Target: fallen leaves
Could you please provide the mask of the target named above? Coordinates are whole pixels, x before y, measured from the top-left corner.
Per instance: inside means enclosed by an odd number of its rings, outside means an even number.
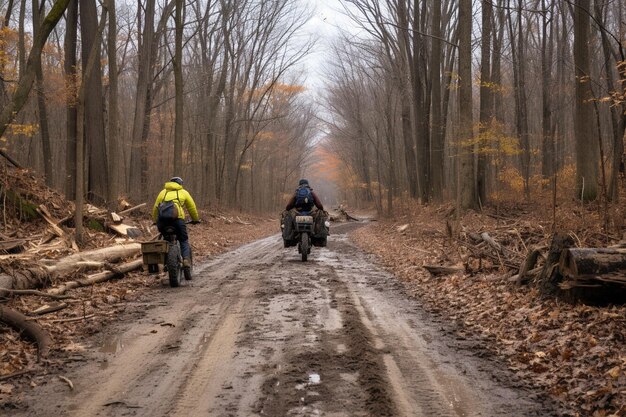
[[[461,336],[474,335],[490,342],[483,345],[504,360],[513,372],[551,395],[561,406],[564,414],[579,416],[626,416],[626,310],[624,306],[595,307],[565,304],[555,299],[540,299],[539,293],[533,288],[511,286],[506,279],[511,273],[505,263],[521,263],[527,247],[545,245],[550,227],[526,212],[516,215],[514,220],[500,216],[496,218],[474,213],[468,214],[462,221],[467,238],[472,239],[468,232],[473,229],[475,235],[488,230],[492,238],[502,246],[500,255],[486,242],[478,243],[478,250],[471,251],[465,244],[445,237],[446,224],[444,215],[431,207],[420,207],[419,211],[396,220],[380,221],[353,233],[354,240],[364,249],[377,255],[382,263],[394,272],[425,308],[446,315]],[[466,265],[466,274],[433,277],[423,269],[422,265],[452,265],[461,262]],[[577,239],[601,246],[601,236],[588,224],[581,223],[576,231]],[[490,258],[481,257],[485,251],[491,251]]]

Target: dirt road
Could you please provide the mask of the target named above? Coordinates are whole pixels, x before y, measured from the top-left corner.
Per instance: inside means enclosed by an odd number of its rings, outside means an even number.
[[[456,343],[439,324],[426,317],[404,293],[396,279],[372,264],[368,256],[357,250],[344,234],[350,226],[335,227],[327,249],[314,248],[309,262],[302,264],[295,249],[284,249],[277,235],[237,249],[195,269],[196,279],[177,290],[166,286],[145,298],[121,323],[89,341],[83,362],[70,367],[65,376],[75,384],[73,392],[60,378],[51,377],[48,383],[33,390],[25,402],[29,408],[10,413],[14,416],[346,416],[534,416],[551,415],[540,403],[531,401],[528,392],[502,387],[508,375],[487,361],[455,347]]]

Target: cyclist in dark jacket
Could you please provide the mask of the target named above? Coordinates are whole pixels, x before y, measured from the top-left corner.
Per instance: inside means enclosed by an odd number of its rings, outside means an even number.
[[[319,216],[319,213],[325,214],[323,205],[320,199],[313,191],[307,179],[301,179],[299,182],[299,186],[288,203],[282,216],[282,232],[285,247],[292,246],[294,242],[289,243],[293,238],[293,233],[295,217],[299,212],[310,212],[315,206],[318,210],[313,214],[316,224],[323,220],[323,216]],[[306,199],[298,198],[299,194],[310,195],[311,199],[305,198]]]
[[[318,197],[313,191],[306,179],[301,179],[299,182],[299,188],[304,187],[308,188],[313,198],[313,205],[319,210],[324,210],[323,206],[320,199]],[[297,207],[297,203],[301,203],[297,201],[297,191],[292,197],[284,210],[289,211],[295,208],[297,210],[311,210],[307,207]]]

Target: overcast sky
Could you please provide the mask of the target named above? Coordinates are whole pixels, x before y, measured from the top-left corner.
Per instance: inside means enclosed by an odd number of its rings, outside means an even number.
[[[303,0],[313,11],[313,16],[309,21],[302,29],[306,33],[316,35],[319,39],[311,55],[306,59],[304,64],[307,74],[307,87],[313,90],[323,87],[324,68],[332,57],[330,46],[333,40],[338,36],[339,28],[347,29],[354,28],[353,23],[342,12],[342,7],[339,0]]]

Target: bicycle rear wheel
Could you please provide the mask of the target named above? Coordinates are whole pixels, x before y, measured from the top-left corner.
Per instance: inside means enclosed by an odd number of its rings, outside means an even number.
[[[171,287],[178,287],[180,284],[181,267],[180,256],[180,248],[178,244],[170,244],[168,252],[166,261],[168,273],[169,281]]]

